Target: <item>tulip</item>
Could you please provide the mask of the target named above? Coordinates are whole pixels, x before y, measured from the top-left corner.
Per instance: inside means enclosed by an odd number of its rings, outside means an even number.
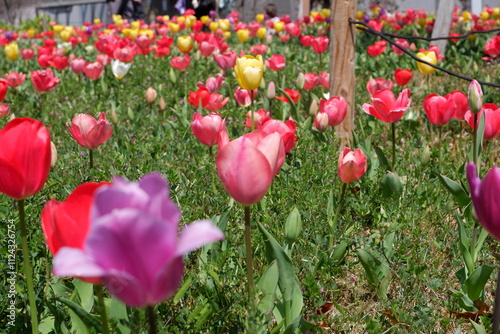
[[[258,128],[262,121],[270,116],[269,112],[263,108],[262,108],[257,111],[253,113],[253,128]],[[244,123],[246,128],[252,128],[252,111],[250,111],[246,113],[247,117]]]
[[[113,74],[117,79],[121,80],[128,72],[132,64],[133,63],[126,63],[122,62],[116,59],[111,62],[111,67]]]
[[[3,79],[0,79],[0,103],[5,97],[9,86],[7,81]]]
[[[8,59],[13,61],[18,59],[19,57],[19,48],[16,42],[11,42],[7,44],[6,44],[4,48],[5,54]]]
[[[152,87],[148,87],[148,88],[145,95],[146,101],[148,104],[152,104],[155,102],[158,95],[157,91],[153,88]]]
[[[303,80],[303,89],[308,90],[314,89],[317,86],[318,82],[318,75],[315,73],[300,73],[299,76],[298,82],[299,88],[300,86],[300,81]]]
[[[317,113],[316,114],[314,118],[314,123],[315,128],[321,132],[323,132],[328,128],[329,124],[328,125],[329,119],[328,114],[325,112],[321,111]]]
[[[482,225],[492,236],[498,240],[500,240],[500,203],[497,196],[500,191],[500,169],[495,165],[486,175],[482,181],[478,178],[475,164],[470,163],[467,166],[467,177],[470,189],[470,195],[478,220]]]
[[[176,69],[179,70],[185,70],[189,67],[191,60],[190,56],[187,54],[185,54],[185,55],[181,57],[182,56],[173,57],[170,62],[171,66]]]
[[[224,76],[218,74],[214,77],[210,77],[207,79],[205,85],[201,82],[196,83],[197,87],[202,88],[204,87],[208,89],[210,93],[214,93],[218,91],[220,89],[224,82]]]
[[[469,86],[468,93],[468,101],[469,109],[472,113],[477,114],[481,108],[482,106],[483,93],[481,87],[481,86],[476,80],[472,80]]]
[[[190,127],[193,134],[203,145],[210,146],[216,145],[218,143],[219,135],[220,131],[225,131],[226,125],[225,120],[222,120],[220,114],[215,113],[211,113],[204,117],[197,112],[193,114],[192,122]]]
[[[97,120],[92,116],[88,114],[79,114],[75,116],[70,124],[66,124],[69,132],[79,145],[86,148],[93,149],[103,144],[112,136],[113,132],[111,123],[107,120],[104,112],[102,112],[98,120]]]
[[[193,41],[190,36],[179,36],[177,40],[177,46],[179,50],[183,53],[189,53],[193,46]]]
[[[295,90],[285,88],[284,90],[288,95],[292,101],[292,102],[297,103],[300,97],[300,92]],[[287,103],[291,103],[290,102],[287,97],[283,94],[282,96],[276,96],[276,99],[280,100]]]
[[[84,72],[89,79],[93,80],[97,80],[102,74],[104,70],[104,68],[102,64],[98,62],[89,63],[91,62],[84,64]]]
[[[247,55],[236,60],[236,64],[234,68],[235,74],[238,82],[241,88],[248,90],[253,90],[259,87],[263,77],[264,67],[261,55],[258,55],[255,57]]]
[[[248,41],[249,37],[249,30],[247,29],[241,29],[236,32],[237,36],[238,39],[240,43],[244,43]]]
[[[329,73],[324,71],[319,75],[317,81],[318,79],[318,84],[322,86],[326,89],[329,90],[330,75]]]
[[[73,72],[78,75],[83,73],[84,71],[84,67],[86,63],[85,59],[80,57],[81,58],[76,58],[71,61],[70,64],[69,64]]]
[[[188,102],[196,108],[200,107],[205,108],[208,104],[210,101],[210,93],[208,89],[206,88],[199,88],[196,92],[190,91],[189,94]]]
[[[367,47],[367,52],[371,57],[375,57],[383,53],[386,49],[387,42],[384,40],[380,41],[375,42],[373,45]]]
[[[129,45],[122,47],[123,48],[117,47],[113,52],[113,57],[119,61],[127,63],[132,61],[134,57],[137,53],[137,47],[134,43],[134,45]]]
[[[8,86],[14,88],[20,86],[24,81],[26,77],[27,76],[23,73],[12,72],[10,73],[5,75],[5,77],[4,77],[7,82]],[[0,80],[1,82],[1,78]]]
[[[63,70],[64,69],[69,65],[69,58],[56,55],[49,62],[50,65],[55,68],[59,70]]]
[[[4,103],[0,105],[0,118],[2,118],[8,116],[10,113],[10,108],[8,104]]]
[[[410,105],[411,101],[409,98],[410,93],[410,89],[406,88],[400,93],[396,101],[394,94],[388,89],[386,89],[376,92],[371,99],[372,105],[364,103],[363,108],[364,112],[377,118],[384,122],[393,123],[400,120]]]
[[[52,62],[53,56],[52,54],[48,55],[42,54],[43,55],[39,55],[39,58],[38,56],[37,61],[42,68],[47,68],[49,67],[51,62]]]
[[[222,108],[227,103],[229,99],[228,97],[224,98],[221,94],[215,93],[211,94],[210,95],[209,101],[208,103],[205,107],[205,109],[210,110],[208,111],[214,112]]]
[[[329,41],[328,37],[316,37],[311,40],[311,45],[315,53],[322,53],[326,52],[328,45]]]
[[[253,45],[250,49],[250,53],[254,54],[255,55],[261,55],[266,53],[268,49],[268,46],[264,44],[259,44],[257,45]]]
[[[485,103],[482,107],[477,115],[475,115],[469,110],[465,113],[464,117],[471,129],[475,130],[476,128],[474,120],[476,116],[476,124],[478,125],[483,113],[485,113],[484,130],[484,140],[490,140],[500,135],[500,109],[497,105],[490,103]]]
[[[34,57],[34,50],[32,49],[22,49],[21,51],[21,55],[23,59],[28,60]]]
[[[389,79],[377,78],[375,79],[370,79],[367,83],[366,87],[368,91],[372,96],[377,92],[384,89],[388,89],[391,90],[393,86],[393,82]]]
[[[328,118],[328,126],[334,127],[340,124],[344,119],[347,113],[347,103],[344,98],[340,97],[332,97],[327,100],[320,99],[319,111],[327,114]]]
[[[436,94],[429,94],[424,100],[423,104],[425,112],[427,117],[431,123],[437,126],[442,126],[448,123],[449,120],[453,117],[455,110],[455,103],[453,99],[447,99],[446,97],[440,96]]]
[[[210,43],[207,41],[202,41],[199,45],[199,49],[201,53],[204,57],[208,57],[208,56],[212,55],[215,49],[215,45]]]
[[[236,53],[231,51],[221,54],[217,53],[213,53],[213,57],[218,66],[224,71],[227,71],[231,69],[235,66],[237,58],[238,58]]]
[[[0,192],[16,200],[22,200],[39,192],[45,183],[49,173],[51,153],[49,132],[40,121],[27,118],[16,118],[0,130],[0,161]]]
[[[259,129],[268,134],[279,133],[284,143],[285,153],[289,153],[294,146],[297,140],[296,131],[296,123],[291,119],[285,122],[284,122],[267,117],[260,122]]]
[[[243,205],[246,206],[259,202],[265,195],[274,177],[280,169],[284,161],[285,153],[283,141],[278,133],[274,133],[268,134],[262,131],[254,131],[228,143],[218,153],[216,159],[218,174],[225,188],[232,198]]]
[[[413,75],[412,71],[409,69],[396,69],[394,73],[394,77],[397,84],[401,86],[403,86],[407,84],[411,79]]]
[[[139,182],[132,183],[115,176],[113,185],[104,186],[95,193],[91,211],[91,229],[88,235],[83,249],[64,247],[59,250],[54,259],[54,274],[61,276],[99,277],[111,293],[127,305],[133,307],[142,307],[155,305],[172,297],[181,282],[183,267],[183,255],[208,243],[223,239],[223,233],[209,221],[197,221],[184,228],[178,238],[179,210],[169,197],[169,186],[159,173],[145,175]]]
[[[279,33],[283,31],[285,27],[285,23],[281,21],[277,21],[279,22],[274,22],[273,27],[273,29],[277,32],[275,33]]]
[[[260,27],[257,31],[257,33],[256,34],[259,39],[264,39],[266,36],[267,31],[266,27]]]
[[[437,57],[434,51],[422,51],[424,52],[420,52],[415,56],[420,59],[425,61],[431,64],[436,65],[437,63]],[[418,61],[417,64],[418,68],[421,73],[426,75],[431,74],[435,71],[435,68],[431,66]]]
[[[266,59],[265,63],[266,67],[267,67],[274,71],[279,71],[285,67],[285,59],[282,55],[276,54],[270,57],[271,58]]]
[[[468,101],[467,97],[463,92],[459,91],[453,91],[453,92],[446,95],[445,97],[448,99],[453,99],[453,100],[455,104],[455,109],[453,117],[457,120],[464,120],[465,113],[469,110]]]
[[[31,80],[36,90],[41,93],[51,91],[60,81],[60,79],[56,77],[55,78],[51,69],[46,70],[39,70],[31,72]]]
[[[363,176],[367,169],[367,158],[361,149],[357,149],[353,151],[346,147],[340,155],[338,161],[338,174],[343,183],[347,183],[352,182],[357,180]]]
[[[405,39],[398,39],[395,41],[397,45],[401,46],[402,48],[407,49],[409,48],[409,42]],[[406,53],[394,45],[392,45],[392,49],[395,54],[398,55],[402,55]]]

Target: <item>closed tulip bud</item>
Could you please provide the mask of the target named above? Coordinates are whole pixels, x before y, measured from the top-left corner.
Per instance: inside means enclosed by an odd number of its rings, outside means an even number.
[[[256,15],[256,21],[261,23],[262,22],[264,21],[264,14],[260,13]]]
[[[391,198],[392,197],[398,199],[401,195],[403,190],[403,186],[400,179],[397,174],[390,172],[386,174],[385,174],[382,179],[382,193],[383,197],[387,198]]]
[[[298,89],[303,89],[305,84],[305,76],[302,72],[300,73],[299,73],[297,81],[297,85]]]
[[[428,145],[427,145],[423,148],[422,152],[420,161],[421,160],[422,165],[426,165],[430,162],[430,158],[431,154],[430,149]]]
[[[8,116],[10,113],[10,108],[8,104],[4,103],[0,105],[0,118],[2,118]]]
[[[253,90],[259,87],[262,81],[264,69],[264,64],[261,55],[257,55],[257,57],[247,55],[237,59],[234,69],[237,81],[242,88],[248,90]]]
[[[318,112],[318,105],[316,100],[314,98],[313,101],[311,103],[309,110],[309,114],[314,117],[315,117]]]
[[[249,30],[247,29],[241,29],[237,31],[237,37],[240,42],[243,43],[247,42],[249,37]]]
[[[321,132],[324,132],[328,127],[328,114],[325,112],[319,112],[318,114],[317,112],[314,118],[314,124],[315,128]]]
[[[118,115],[115,110],[112,110],[110,113],[110,118],[112,123],[116,125],[117,123],[118,125]]]
[[[276,96],[276,92],[275,85],[273,81],[270,81],[267,90],[267,98],[271,100],[272,99]]]
[[[148,104],[153,104],[156,100],[158,94],[157,92],[154,88],[150,87],[146,90],[146,94],[145,97]]]
[[[257,30],[257,34],[256,34],[259,39],[264,39],[266,37],[266,33],[267,31],[266,27],[261,27]]]
[[[424,52],[420,52],[415,56],[420,59],[425,61],[431,64],[436,65],[437,63],[437,59],[436,55],[434,51],[422,51]],[[423,63],[419,62],[417,62],[417,64],[418,68],[421,73],[426,75],[431,74],[435,71],[435,68]]]
[[[290,214],[287,219],[285,223],[285,237],[289,245],[290,244],[291,244],[297,241],[297,240],[300,235],[301,230],[302,222],[300,215],[300,214],[297,208],[294,208],[294,209]]]
[[[58,155],[57,150],[55,145],[51,140],[51,161],[50,165],[52,169],[55,165],[58,159]]]
[[[158,106],[161,111],[164,111],[165,110],[167,106],[166,107],[166,103],[163,97],[160,97],[159,101]]]
[[[19,56],[19,48],[17,44],[18,43],[12,42],[5,45],[5,54],[8,59],[14,61],[12,60],[17,60]]]
[[[482,102],[483,94],[481,87],[481,86],[476,80],[472,80],[469,87],[468,94],[468,102],[469,108],[474,114],[478,113],[482,106]]]

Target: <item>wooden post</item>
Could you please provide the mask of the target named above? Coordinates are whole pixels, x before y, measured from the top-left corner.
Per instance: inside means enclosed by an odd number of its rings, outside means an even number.
[[[357,0],[333,0],[331,7],[330,49],[330,97],[336,96],[343,97],[347,103],[347,113],[344,120],[336,129],[337,136],[341,139],[341,149],[349,145],[352,139],[352,131],[354,127],[354,110],[355,106],[354,102],[355,80],[355,38],[356,30],[355,26],[349,23],[349,18],[355,19],[356,15],[356,6]]]
[[[432,34],[432,38],[443,37],[449,36],[450,26],[452,19],[455,0],[440,0],[439,3],[434,26]],[[431,43],[439,46],[440,54],[444,54],[446,49],[447,40],[439,40]]]

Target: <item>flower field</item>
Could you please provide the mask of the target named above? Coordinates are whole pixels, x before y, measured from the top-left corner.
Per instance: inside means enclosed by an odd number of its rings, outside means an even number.
[[[356,33],[354,101],[330,93],[330,84],[337,81],[329,71],[331,14],[329,8],[294,21],[285,15],[278,21],[259,13],[253,22],[240,22],[237,11],[224,18],[205,16],[197,19],[191,11],[176,17],[160,16],[150,24],[114,16],[112,25],[86,21],[83,27],[64,26],[43,16],[24,21],[18,28],[0,22],[0,175],[1,333],[486,333],[498,331],[500,318],[494,311],[500,239],[499,161],[500,109],[499,104],[500,8],[486,8],[478,15],[455,9],[445,51],[429,40],[436,17],[424,11],[409,10],[391,13],[377,5],[366,12],[360,11],[347,22]],[[337,130],[348,121],[354,125],[342,138]]]

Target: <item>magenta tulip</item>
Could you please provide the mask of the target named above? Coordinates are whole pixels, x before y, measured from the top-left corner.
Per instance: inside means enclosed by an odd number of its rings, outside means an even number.
[[[54,258],[53,273],[58,276],[85,277],[100,277],[102,282],[112,294],[129,306],[136,307],[151,306],[166,300],[173,296],[181,281],[183,273],[183,255],[209,243],[223,239],[223,233],[208,220],[195,222],[182,229],[182,232],[178,238],[178,225],[181,214],[179,210],[169,197],[169,187],[167,181],[157,172],[145,176],[138,182],[131,182],[115,177],[112,185],[101,187],[94,196],[91,213],[91,227],[83,249],[62,247]]]

